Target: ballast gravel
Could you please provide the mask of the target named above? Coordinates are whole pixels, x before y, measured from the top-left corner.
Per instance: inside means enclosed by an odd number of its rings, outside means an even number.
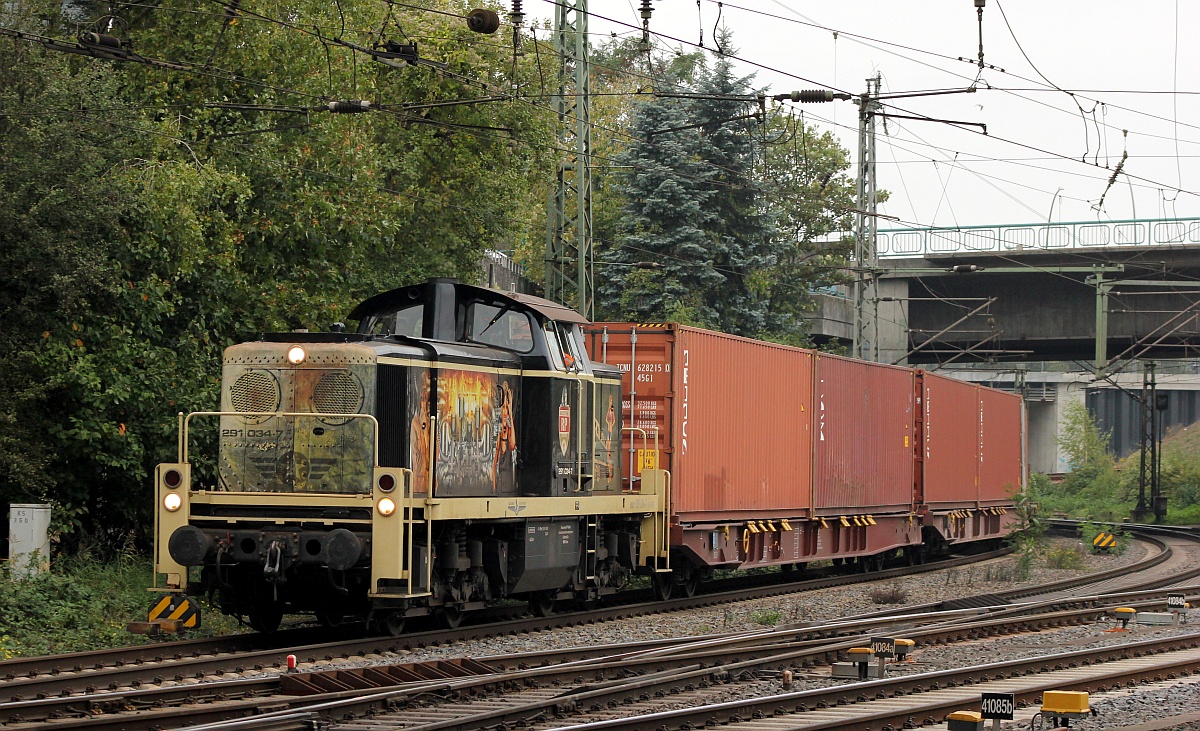
[[[1084,569],[1070,570],[1035,567],[1026,581],[1015,581],[1017,557],[1009,556],[969,566],[904,577],[724,605],[518,635],[489,638],[300,667],[304,671],[467,657],[475,658],[545,650],[549,646],[568,647],[613,645],[644,640],[761,630],[777,625],[825,621],[892,608],[975,596],[1064,579],[1137,563],[1153,549],[1135,541],[1123,555],[1084,555]],[[965,655],[973,666],[1200,631],[1200,625],[1173,627],[1137,627],[1126,633],[1104,633],[1113,623],[1105,622],[917,649],[910,662],[890,666],[891,674],[927,672],[963,667]],[[1200,710],[1200,682],[1177,681],[1167,688],[1126,691],[1110,698],[1098,696],[1092,702],[1101,717],[1072,723],[1073,727],[1083,729],[1115,728]],[[704,694],[706,704],[784,693],[776,673],[761,673],[756,680],[709,687]],[[827,667],[797,673],[791,690],[798,691],[851,683],[829,677]],[[664,711],[696,704],[689,698],[665,698],[653,710]],[[1078,539],[1052,538],[1051,548],[1083,548]],[[903,596],[901,603],[879,604],[871,598],[888,592]],[[1004,726],[1011,731],[1031,729],[1029,722],[1015,721]],[[1200,722],[1180,725],[1181,731],[1200,731]]]

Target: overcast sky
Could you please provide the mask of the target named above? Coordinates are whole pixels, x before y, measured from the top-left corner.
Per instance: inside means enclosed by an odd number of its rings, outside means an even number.
[[[892,192],[880,211],[911,224],[949,226],[1054,221],[1083,221],[1200,215],[1200,87],[1195,70],[1200,67],[1200,3],[1193,0],[1092,0],[1069,2],[1038,0],[987,0],[983,16],[984,61],[1007,71],[984,69],[976,93],[895,100],[894,112],[987,124],[987,134],[924,121],[892,120],[878,127],[879,186]],[[977,59],[978,23],[973,0],[740,0],[719,7],[715,1],[656,0],[651,26],[662,46],[699,43],[702,22],[705,47],[712,49],[716,18],[733,32],[740,69],[774,92],[819,87],[861,93],[867,77],[882,73],[884,93],[970,87],[979,69],[956,58]],[[836,132],[857,163],[856,108],[850,101],[816,105],[793,105],[807,120]],[[635,32],[597,17],[605,16],[640,27],[636,0],[590,0],[592,34]],[[1109,178],[1126,148],[1130,154],[1124,172],[1106,194]],[[1081,90],[1074,101],[1041,77],[1064,90]],[[535,13],[552,16],[551,8],[526,7]],[[900,225],[881,220],[880,228]]]

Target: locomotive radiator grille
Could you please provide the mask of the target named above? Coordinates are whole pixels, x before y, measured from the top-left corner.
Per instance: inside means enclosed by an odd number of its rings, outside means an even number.
[[[357,379],[347,370],[325,372],[315,386],[313,393],[313,406],[318,413],[358,413],[363,403],[363,388]]]
[[[230,390],[230,401],[235,411],[246,412],[274,412],[280,410],[281,400],[281,392],[278,380],[270,372],[262,370],[250,370],[238,377]],[[248,423],[258,423],[262,419],[247,418]]]

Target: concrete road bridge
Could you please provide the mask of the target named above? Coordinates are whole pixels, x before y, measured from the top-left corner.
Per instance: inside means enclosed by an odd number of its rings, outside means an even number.
[[[1097,358],[1107,371],[1120,370],[1121,364],[1140,359],[1200,358],[1200,218],[1182,218],[912,229],[881,229],[878,233],[877,296],[869,307],[868,322],[877,306],[878,315],[868,327],[864,350],[880,361],[911,364],[1071,361],[1095,365]],[[813,322],[816,337],[853,340],[853,302],[844,294],[820,296],[821,308]]]

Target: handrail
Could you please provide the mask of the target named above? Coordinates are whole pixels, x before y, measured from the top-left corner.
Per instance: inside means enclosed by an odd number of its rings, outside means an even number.
[[[1096,249],[1123,246],[1200,246],[1200,218],[1134,219],[1110,221],[1044,222],[1036,223],[881,229],[877,233],[877,248],[880,257],[887,259],[941,254]]]
[[[647,442],[650,437],[648,432],[653,432],[653,448],[655,452],[656,464],[657,465],[659,447],[658,443],[659,427],[652,427],[648,429],[637,427],[622,427],[620,432],[640,433],[642,438],[642,449],[647,450]],[[630,481],[629,486],[631,492],[633,488],[634,465],[632,463],[635,452],[635,438],[631,438],[630,457]]]
[[[378,457],[379,453],[379,424],[377,419],[374,415],[361,413],[351,414],[316,412],[251,412],[229,411],[199,411],[188,413],[185,418],[183,412],[179,412],[179,442],[177,448],[178,461],[182,464],[188,464],[188,434],[192,418],[199,416],[213,416],[270,417],[305,417],[351,419],[356,418],[367,419],[372,423],[373,437],[373,448],[372,459],[373,467],[379,467]]]

